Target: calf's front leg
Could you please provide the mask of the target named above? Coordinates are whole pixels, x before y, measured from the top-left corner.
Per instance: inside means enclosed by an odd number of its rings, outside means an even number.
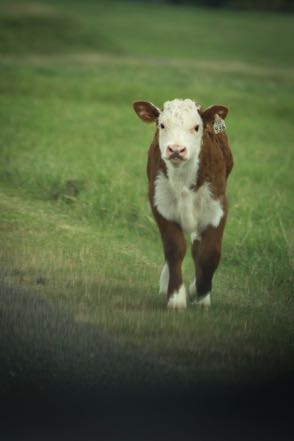
[[[218,266],[221,255],[221,246],[226,218],[225,215],[222,219],[220,224],[217,228],[209,226],[203,234],[200,240],[194,240],[192,244],[192,251],[195,267],[196,279],[194,283],[196,285],[190,287],[190,294],[197,292],[197,298],[194,304],[200,306],[209,307],[211,302],[210,295],[212,287],[212,281],[214,273]]]
[[[187,307],[186,290],[183,282],[182,273],[182,264],[186,250],[186,245],[184,235],[181,228],[177,223],[169,221],[164,218],[156,211],[155,218],[159,228],[162,240],[165,259],[165,265],[161,277],[161,292],[163,283],[167,286],[167,301],[168,299],[167,307],[170,309],[183,309]]]

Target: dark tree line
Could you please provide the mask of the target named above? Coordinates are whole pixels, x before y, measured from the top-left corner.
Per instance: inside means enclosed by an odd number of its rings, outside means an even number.
[[[258,10],[281,11],[287,12],[294,11],[294,0],[165,0],[169,3],[180,5],[181,4],[193,4],[198,6],[217,7],[228,7],[247,10]]]

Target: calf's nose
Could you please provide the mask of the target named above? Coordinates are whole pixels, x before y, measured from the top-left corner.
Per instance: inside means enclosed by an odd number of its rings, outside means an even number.
[[[167,150],[167,154],[169,158],[176,157],[184,158],[186,156],[187,152],[187,148],[181,145],[177,144],[172,144],[174,145],[168,145]]]

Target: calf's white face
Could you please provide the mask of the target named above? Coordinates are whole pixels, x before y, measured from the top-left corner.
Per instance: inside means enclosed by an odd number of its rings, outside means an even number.
[[[168,165],[179,166],[193,158],[198,157],[201,145],[203,132],[203,121],[198,111],[199,108],[195,102],[189,99],[173,99],[175,100],[165,102],[162,111],[151,103],[145,102],[136,102],[134,106],[138,116],[146,122],[156,121],[159,132],[159,145],[162,158]]]
[[[179,166],[185,162],[198,156],[201,146],[203,131],[203,122],[198,111],[196,103],[189,99],[182,100],[176,99],[174,100],[165,102],[163,109],[159,114],[158,120],[159,138],[159,145],[162,158],[166,163],[170,163],[175,166]]]

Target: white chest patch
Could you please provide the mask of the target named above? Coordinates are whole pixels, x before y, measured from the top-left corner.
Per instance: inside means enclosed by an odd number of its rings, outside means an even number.
[[[200,238],[201,234],[209,224],[217,228],[224,213],[220,201],[213,198],[208,183],[203,184],[196,192],[190,189],[185,181],[180,179],[176,181],[167,177],[161,172],[158,176],[155,183],[155,191],[154,202],[160,214],[168,220],[176,222],[180,225],[185,233],[189,233],[193,235],[194,239]]]

